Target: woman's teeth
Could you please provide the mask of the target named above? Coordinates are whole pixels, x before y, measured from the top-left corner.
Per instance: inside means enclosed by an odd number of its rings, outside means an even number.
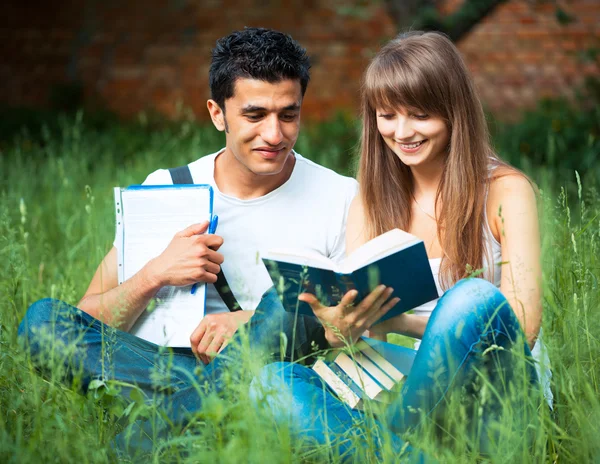
[[[418,142],[410,144],[399,144],[404,148],[409,149],[413,149],[419,147],[425,141],[421,141],[419,142]]]

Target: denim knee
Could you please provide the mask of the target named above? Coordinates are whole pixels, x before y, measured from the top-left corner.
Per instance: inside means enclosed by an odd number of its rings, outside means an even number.
[[[281,385],[281,382],[287,383],[287,381],[293,374],[293,363],[283,362],[273,362],[263,367],[255,378],[252,383],[264,386],[269,386],[277,384],[277,386]]]
[[[520,324],[508,301],[498,288],[488,281],[478,278],[469,278],[460,281],[442,296],[433,312],[427,327],[426,335],[433,337],[444,337],[451,340],[459,339],[465,344],[477,343],[484,337],[490,337],[491,343],[497,343],[499,334],[506,343],[516,342],[523,335]]]
[[[252,402],[256,405],[266,399],[270,405],[273,398],[270,398],[274,393],[278,395],[283,393],[287,388],[287,379],[291,373],[289,370],[292,364],[285,362],[274,362],[263,367],[257,376],[252,380],[249,391],[249,396]]]
[[[469,317],[484,318],[488,318],[494,315],[506,316],[506,311],[512,311],[508,302],[505,297],[496,286],[484,279],[478,278],[467,278],[459,281],[441,297],[431,317],[432,319],[450,319],[454,320],[459,319],[464,320]]]
[[[18,334],[19,338],[29,339],[32,334],[48,324],[53,320],[52,314],[53,315],[55,307],[63,302],[50,298],[44,298],[30,305],[18,328]]]
[[[263,343],[266,347],[278,350],[281,345],[282,333],[287,344],[283,359],[290,360],[306,357],[310,357],[313,353],[313,347],[317,350],[324,349],[328,347],[324,334],[324,329],[316,317],[300,315],[285,310],[278,294],[274,287],[270,287],[263,295],[254,315],[250,320],[249,326],[253,340]]]
[[[50,298],[46,298],[33,303],[28,309],[18,328],[18,337],[21,343],[33,356],[41,354],[41,351],[44,346],[53,345],[57,338],[57,323],[61,321],[65,321],[75,315],[79,310],[60,300]]]

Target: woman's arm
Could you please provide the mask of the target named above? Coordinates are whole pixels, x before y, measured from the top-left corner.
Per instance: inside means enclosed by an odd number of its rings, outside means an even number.
[[[541,266],[541,251],[537,208],[535,192],[528,179],[518,172],[510,171],[504,175],[500,175],[492,180],[488,200],[488,221],[494,235],[502,246],[502,275],[500,289],[509,302],[517,317],[531,347],[533,347],[541,325],[542,313]]]
[[[325,328],[325,335],[327,340],[332,347],[337,347],[356,342],[361,335],[377,320],[381,317],[398,302],[398,298],[388,301],[392,290],[382,285],[377,288],[361,302],[355,302],[357,293],[354,289],[346,293],[337,306],[328,307],[321,305],[316,296],[306,293],[299,295],[299,300],[308,303]],[[357,194],[350,205],[346,227],[346,254],[349,254],[368,241],[364,211],[360,195]]]
[[[383,322],[372,327],[370,330],[371,335],[375,338],[379,338],[389,333],[398,333],[409,337],[421,339],[424,334],[429,318],[427,317],[404,313]]]
[[[511,169],[499,168],[498,176],[492,180],[487,204],[488,220],[494,236],[501,244],[502,254],[502,275],[500,289],[512,307],[525,333],[530,346],[533,347],[541,325],[542,306],[541,301],[541,276],[539,228],[535,194],[532,185],[525,176]],[[427,318],[404,314],[373,327],[371,331],[375,333],[387,333],[394,332],[422,339],[427,323]]]
[[[350,205],[348,215],[346,229],[346,255],[350,254],[369,240],[367,233],[365,213],[360,193],[357,193]]]
[[[411,337],[422,338],[424,332],[429,318],[403,314],[387,320],[371,328],[369,331],[370,336],[377,339],[386,340],[386,333],[400,333]],[[360,194],[357,194],[350,206],[347,224],[346,235],[346,248],[347,254],[351,253],[370,239],[367,234],[366,219],[366,215]]]

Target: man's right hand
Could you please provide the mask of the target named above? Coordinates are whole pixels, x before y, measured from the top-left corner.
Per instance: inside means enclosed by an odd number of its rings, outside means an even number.
[[[220,267],[224,260],[224,256],[217,251],[223,243],[223,238],[213,234],[204,234],[210,224],[206,221],[202,223],[192,225],[182,231],[177,233],[167,247],[160,255],[149,262],[144,269],[149,279],[155,282],[158,287],[171,286],[181,286],[190,285],[198,282],[209,283],[216,282]]]

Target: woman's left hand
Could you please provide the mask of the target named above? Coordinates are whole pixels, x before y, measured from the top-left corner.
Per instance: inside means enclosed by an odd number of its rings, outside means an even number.
[[[325,335],[328,342],[332,347],[338,347],[356,342],[360,336],[401,300],[397,297],[388,301],[393,292],[393,288],[381,285],[376,288],[358,304],[354,306],[354,301],[359,293],[355,290],[351,290],[345,294],[337,306],[328,307],[321,304],[314,295],[306,293],[299,295],[299,300],[308,303],[325,328]]]

